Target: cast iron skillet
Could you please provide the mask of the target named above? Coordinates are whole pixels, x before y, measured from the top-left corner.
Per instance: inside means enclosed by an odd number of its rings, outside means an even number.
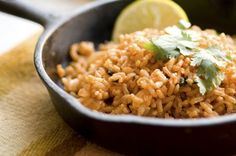
[[[69,62],[68,51],[70,45],[76,42],[84,40],[89,40],[98,43],[109,40],[115,19],[121,10],[133,0],[99,0],[87,5],[64,17],[59,17],[45,13],[29,6],[21,1],[6,1],[0,0],[0,10],[33,20],[43,25],[45,29],[36,47],[34,60],[36,69],[38,73],[48,90],[52,100],[57,110],[63,119],[73,128],[91,140],[110,149],[124,153],[144,155],[159,154],[164,155],[173,154],[189,154],[193,155],[202,154],[207,154],[216,155],[236,153],[236,146],[235,142],[236,138],[236,114],[226,115],[221,117],[206,119],[199,119],[193,120],[189,119],[181,120],[152,118],[127,115],[110,115],[94,112],[86,108],[79,102],[60,87],[57,75],[55,73],[56,65],[60,63],[66,64]],[[231,20],[232,27],[227,25],[225,31],[233,33],[235,25],[235,18],[223,13],[228,11],[229,8],[236,10],[230,5],[224,6],[223,1],[214,3],[209,10],[205,8],[208,12],[203,15],[198,7],[205,7],[199,1],[190,1],[193,3],[187,3],[180,0],[178,2],[186,9],[190,17],[193,22],[202,26],[211,26],[215,28],[223,29],[225,23],[218,22]],[[211,4],[212,0],[204,2]],[[217,15],[217,8],[221,9]],[[234,7],[234,1],[231,1]]]

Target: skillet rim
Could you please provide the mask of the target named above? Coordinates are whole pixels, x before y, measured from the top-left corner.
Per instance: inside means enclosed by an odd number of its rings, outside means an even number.
[[[68,103],[68,107],[71,107],[81,114],[88,118],[102,122],[108,122],[128,124],[134,124],[146,126],[174,127],[178,128],[191,127],[199,127],[214,126],[232,123],[236,121],[236,113],[215,117],[210,118],[190,119],[167,119],[148,117],[144,117],[133,115],[114,115],[106,114],[99,112],[93,111],[86,107],[82,104],[75,98],[69,94],[61,88],[50,78],[45,69],[43,63],[43,52],[45,44],[50,37],[52,37],[55,32],[64,24],[70,21],[71,19],[76,17],[85,12],[100,6],[110,3],[116,2],[118,0],[108,0],[104,1],[98,1],[87,4],[83,8],[79,8],[69,15],[62,18],[48,26],[45,31],[41,36],[36,46],[34,57],[34,62],[36,70],[39,76],[44,83],[45,86],[48,87],[61,97]]]

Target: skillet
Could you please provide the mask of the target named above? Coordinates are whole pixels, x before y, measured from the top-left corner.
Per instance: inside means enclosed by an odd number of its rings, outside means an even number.
[[[110,39],[112,29],[116,18],[122,9],[129,4],[133,0],[99,0],[91,3],[65,16],[58,16],[46,13],[43,11],[22,1],[8,1],[0,0],[0,10],[38,22],[43,25],[45,29],[36,46],[34,60],[35,66],[39,76],[48,90],[52,101],[61,117],[74,129],[89,139],[105,147],[122,153],[140,155],[200,155],[204,155],[208,154],[215,155],[226,155],[236,153],[236,147],[235,143],[236,137],[236,114],[227,115],[219,117],[206,119],[163,119],[125,115],[110,115],[92,111],[86,108],[77,100],[63,90],[56,73],[56,65],[62,63],[66,65],[70,60],[68,55],[68,51],[71,44],[84,40],[89,40],[98,44]],[[231,17],[228,13],[229,9],[234,10],[235,2],[229,0],[225,3],[213,2],[211,10],[207,10],[209,3],[202,5],[204,1],[191,1],[191,4],[183,0],[176,0],[187,12],[193,23],[205,27],[211,27],[234,34],[235,32],[236,19],[233,12]],[[196,14],[197,5],[202,6],[207,12]],[[222,11],[218,14],[216,13],[218,8]],[[231,25],[227,25],[223,22],[231,22]],[[211,2],[211,0],[204,2]]]

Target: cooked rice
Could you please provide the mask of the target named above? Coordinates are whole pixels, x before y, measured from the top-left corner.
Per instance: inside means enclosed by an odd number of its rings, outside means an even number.
[[[194,80],[194,76],[196,72],[195,67],[190,66],[191,59],[182,55],[176,58],[173,58],[167,61],[157,61],[153,53],[143,48],[143,44],[149,41],[150,38],[165,34],[165,32],[154,29],[146,29],[143,31],[139,31],[132,34],[121,35],[119,43],[111,43],[100,44],[98,52],[94,48],[93,43],[89,42],[82,42],[71,45],[70,55],[72,60],[68,66],[64,68],[60,65],[57,66],[57,71],[66,91],[75,97],[84,105],[93,110],[113,114],[132,114],[142,116],[149,116],[163,118],[189,118],[210,117],[236,112],[236,73],[232,72],[236,62],[235,60],[220,69],[225,73],[225,77],[220,86],[203,96],[200,94],[199,89]],[[203,30],[193,25],[192,30],[198,32],[201,36],[199,43],[199,47],[203,48],[216,45],[224,52],[234,56],[236,47],[232,38],[222,33],[219,35],[212,30]],[[181,85],[180,81],[184,76],[186,83]]]

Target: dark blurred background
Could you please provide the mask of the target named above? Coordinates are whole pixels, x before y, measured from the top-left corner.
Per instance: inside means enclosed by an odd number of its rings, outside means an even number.
[[[202,28],[213,28],[217,30],[219,32],[223,32],[231,34],[236,34],[236,0],[173,0],[176,2],[185,10],[191,22],[198,25]]]

